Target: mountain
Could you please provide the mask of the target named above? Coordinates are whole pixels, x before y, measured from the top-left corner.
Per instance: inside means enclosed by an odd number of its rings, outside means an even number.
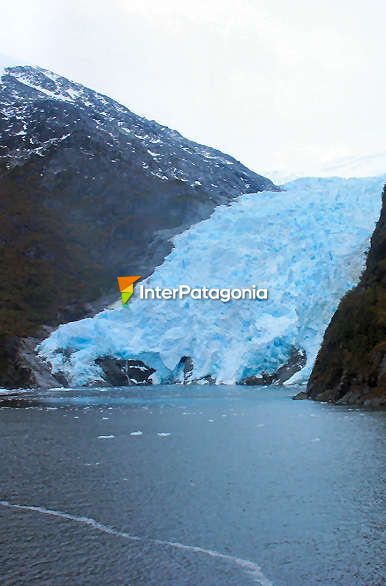
[[[305,168],[307,168],[307,176],[352,178],[381,176],[385,173],[386,165],[386,152],[378,152],[378,153],[355,155],[325,159],[316,158],[316,160],[303,161],[300,165],[296,163],[292,164],[292,168],[287,170],[271,169],[263,170],[276,184],[282,184],[305,176]]]
[[[383,205],[380,217],[371,240],[371,245],[365,270],[358,285],[344,296],[327,330],[307,387],[307,397],[321,401],[330,401],[349,404],[353,403],[375,406],[386,404],[386,187],[383,193]]]
[[[331,160],[323,165],[323,175],[329,175],[327,176],[337,175],[343,177],[362,177],[379,176],[385,173],[386,165],[386,152],[382,152],[380,153],[376,153],[363,155],[341,157],[334,160]]]
[[[170,237],[209,215],[217,205],[227,203],[242,193],[277,189],[271,181],[251,171],[234,159],[216,150],[187,140],[176,131],[136,115],[114,100],[40,67],[12,66],[3,68],[0,86],[0,228],[1,250],[0,273],[0,385],[10,387],[34,384],[31,347],[26,338],[47,336],[46,326],[51,326],[92,313],[116,297],[116,276],[120,274],[149,275],[171,249]]]
[[[124,385],[134,382],[210,382],[229,384],[262,384],[307,381],[326,328],[342,296],[357,283],[365,263],[365,256],[381,205],[381,193],[385,177],[366,179],[302,179],[287,184],[282,192],[240,196],[228,206],[219,206],[209,218],[198,223],[174,238],[174,248],[164,261],[142,285],[149,287],[175,288],[181,284],[220,289],[256,287],[268,289],[268,300],[219,300],[205,299],[143,300],[135,293],[127,308],[109,308],[90,319],[85,319],[60,326],[40,346],[41,356],[49,362],[55,375],[70,386],[100,384]]]

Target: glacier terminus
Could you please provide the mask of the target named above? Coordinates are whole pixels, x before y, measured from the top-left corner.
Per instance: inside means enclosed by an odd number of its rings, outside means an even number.
[[[307,381],[326,328],[342,296],[357,283],[364,265],[370,238],[379,215],[382,189],[385,180],[384,176],[370,178],[303,178],[285,184],[282,191],[242,195],[229,204],[217,207],[211,217],[194,225],[173,239],[173,250],[143,283],[145,287],[176,288],[183,284],[198,288],[240,288],[255,285],[269,289],[268,300],[238,299],[223,303],[209,299],[141,299],[135,294],[126,308],[117,303],[92,317],[61,325],[38,347],[39,355],[49,363],[52,371],[72,386],[106,383],[105,359],[125,365],[129,384],[136,381],[130,377],[130,365],[147,372],[146,383],[213,382],[220,384],[282,382],[295,383]]]

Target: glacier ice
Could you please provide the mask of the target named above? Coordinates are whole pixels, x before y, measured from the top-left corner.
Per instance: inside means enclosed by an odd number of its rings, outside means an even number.
[[[270,289],[268,301],[241,300],[226,302],[208,300],[142,300],[134,295],[127,308],[116,305],[103,311],[96,316],[60,326],[39,347],[40,355],[50,363],[54,373],[63,372],[70,385],[87,385],[102,379],[102,371],[95,361],[98,357],[110,356],[122,359],[136,358],[157,371],[152,376],[153,382],[169,382],[181,378],[181,359],[189,358],[193,367],[193,380],[210,375],[218,383],[236,383],[244,377],[274,371],[287,361],[293,348],[304,349],[307,355],[307,364],[291,381],[307,380],[325,330],[343,294],[357,282],[365,261],[365,253],[380,210],[382,188],[386,177],[348,179],[332,178],[308,178],[295,180],[285,185],[285,191],[243,195],[230,204],[218,207],[210,218],[197,224],[174,238],[174,248],[165,260],[144,283],[147,287],[178,287],[181,283],[195,287],[247,287],[253,284]]]

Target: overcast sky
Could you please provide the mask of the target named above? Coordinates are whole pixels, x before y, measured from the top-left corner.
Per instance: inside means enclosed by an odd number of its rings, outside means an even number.
[[[135,112],[177,129],[187,137],[218,148],[234,156],[256,171],[272,174],[275,169],[283,176],[295,173],[312,174],[334,170],[333,162],[338,160],[359,168],[368,159],[377,165],[385,163],[386,109],[386,0],[36,0],[0,0],[0,52],[48,68],[117,99]]]

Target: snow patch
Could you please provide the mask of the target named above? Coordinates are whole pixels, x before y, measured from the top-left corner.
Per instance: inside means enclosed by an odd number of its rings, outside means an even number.
[[[149,149],[147,149],[148,154],[150,154],[153,158],[157,158],[162,157],[162,155],[158,153],[153,152]]]

